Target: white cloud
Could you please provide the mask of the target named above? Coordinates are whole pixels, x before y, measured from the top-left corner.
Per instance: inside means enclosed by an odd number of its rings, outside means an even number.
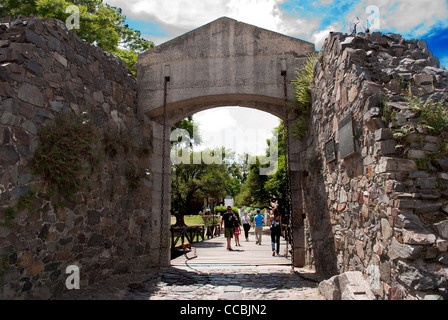
[[[124,13],[130,18],[143,20],[150,19],[155,20],[167,26],[173,26],[187,30],[198,27],[223,16],[227,16],[234,19],[276,31],[280,31],[279,27],[281,23],[281,13],[278,5],[284,0],[203,0],[199,1],[183,0],[172,0],[168,1],[152,0],[106,0],[108,4],[122,8]]]
[[[229,16],[237,20],[271,30],[281,32],[282,30],[281,23],[282,25],[282,14],[278,6],[283,1],[275,0],[230,0],[227,5]]]
[[[167,33],[166,37],[147,35],[148,39],[159,44],[219,18],[225,16],[247,23],[309,41],[314,41],[319,48],[329,30],[348,32],[341,24],[355,16],[365,19],[370,15],[365,12],[367,7],[372,4],[380,7],[381,26],[380,30],[392,30],[407,36],[409,31],[415,28],[414,33],[423,35],[436,23],[448,24],[448,4],[446,0],[377,0],[373,2],[369,0],[362,0],[354,6],[351,12],[344,13],[345,17],[337,24],[329,26],[320,26],[320,17],[303,19],[306,13],[297,12],[293,13],[281,10],[280,5],[287,0],[203,0],[199,1],[183,0],[172,0],[168,1],[152,0],[105,0],[108,4],[122,8],[125,15],[133,19],[148,20],[160,24]],[[334,0],[316,0],[313,5],[326,6],[332,4]]]
[[[390,30],[401,34],[406,37],[427,33],[435,24],[448,25],[448,4],[446,0],[374,0],[362,0],[349,12],[344,12],[330,26],[321,26],[322,16],[304,18],[307,12],[301,12],[302,8],[298,5],[305,2],[297,1],[298,12],[284,12],[279,6],[287,0],[172,0],[168,1],[154,0],[104,0],[108,4],[122,8],[124,14],[130,18],[159,24],[167,36],[145,34],[146,38],[158,45],[191,30],[224,16],[270,30],[278,32],[315,43],[318,51],[331,31],[348,32],[343,25],[355,16],[365,19],[370,15],[366,13],[366,8],[372,4],[377,5],[380,9],[381,26],[379,31]],[[239,113],[230,110],[213,109],[202,113],[195,114],[195,119],[201,123],[200,129],[203,137],[210,136],[226,129],[257,128],[266,124],[267,128],[271,122],[258,113],[251,115],[244,114],[239,120]],[[263,139],[253,145],[257,145],[254,155],[266,147],[265,139],[270,137],[270,130],[279,124],[275,121],[272,127]],[[315,0],[313,5],[317,6],[321,5],[328,6],[333,4],[334,0]],[[448,67],[448,58],[441,58],[441,64]]]
[[[200,126],[202,131],[201,136],[208,133],[212,133],[220,131],[224,129],[233,128],[237,128],[237,123],[236,119],[232,115],[231,110],[227,108],[216,108],[200,112],[194,115],[194,119]]]
[[[323,30],[318,31],[312,34],[311,39],[311,41],[315,44],[316,50],[320,50],[325,40],[329,35],[330,32],[334,31],[338,31],[342,30],[342,27],[337,23],[332,24],[332,25],[327,27]]]
[[[167,25],[173,25],[179,28],[191,28],[197,26],[198,23],[203,24],[207,22],[208,17],[217,18],[223,9],[223,3],[220,1],[210,0],[194,1],[194,2],[187,0],[172,0],[168,1],[152,0],[130,0],[125,2],[118,0],[111,0],[107,3],[119,3],[123,10],[126,7],[127,15],[132,18],[141,19],[150,18],[155,19]]]
[[[398,2],[398,4],[392,12],[392,14],[388,15],[385,20],[386,27],[389,25],[396,28],[399,33],[404,33],[414,28],[419,27],[419,33],[422,34],[426,33],[430,27],[434,25],[439,20],[446,20],[448,13],[447,2],[444,0],[418,1],[402,1],[404,0]]]
[[[380,30],[392,30],[405,36],[409,35],[411,30],[413,30],[413,35],[421,35],[425,34],[437,23],[441,23],[448,25],[447,21],[448,13],[448,4],[446,0],[428,0],[424,1],[418,0],[376,0],[374,4],[379,7],[381,22]],[[360,17],[367,17],[365,10],[371,3],[367,0],[363,0],[355,7],[353,11],[348,14],[347,17],[359,16]]]
[[[224,16],[246,23],[270,30],[307,40],[311,38],[313,30],[319,27],[319,23],[318,19],[313,19],[309,21],[300,18],[296,16],[292,17],[280,9],[279,5],[286,0],[203,0],[199,1],[183,0],[159,1],[161,0],[104,0],[110,5],[122,8],[124,14],[130,18],[144,21],[150,20],[161,25],[164,30],[168,33],[168,36],[160,38],[151,35],[147,35],[148,39],[158,45],[166,41]]]

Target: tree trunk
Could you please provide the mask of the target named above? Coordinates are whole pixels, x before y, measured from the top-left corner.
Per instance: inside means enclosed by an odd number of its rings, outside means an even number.
[[[184,218],[184,213],[180,211],[176,211],[175,214],[176,220],[175,227],[184,227],[186,226]]]

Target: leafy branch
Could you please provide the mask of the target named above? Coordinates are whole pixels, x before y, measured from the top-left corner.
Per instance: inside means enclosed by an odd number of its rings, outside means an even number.
[[[308,129],[308,125],[309,119],[312,103],[311,84],[314,78],[314,62],[318,58],[317,54],[308,54],[307,59],[303,67],[296,71],[296,77],[293,81],[294,92],[296,97],[296,100],[294,106],[299,112],[299,116],[297,122],[293,127],[291,131],[295,136],[296,134],[298,140],[302,140],[305,136]]]

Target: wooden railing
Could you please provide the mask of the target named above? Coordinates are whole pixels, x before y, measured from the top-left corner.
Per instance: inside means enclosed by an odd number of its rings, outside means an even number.
[[[173,250],[180,247],[184,244],[188,242],[190,244],[219,236],[221,232],[220,224],[216,224],[212,225],[201,225],[195,226],[177,227],[171,226],[171,250]]]

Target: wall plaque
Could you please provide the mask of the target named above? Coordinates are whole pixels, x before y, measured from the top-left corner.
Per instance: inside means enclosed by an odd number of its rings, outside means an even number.
[[[336,156],[335,143],[333,138],[332,137],[325,145],[325,152],[326,158],[327,164],[336,160]]]
[[[340,156],[342,159],[347,157],[355,153],[355,145],[353,127],[353,119],[351,115],[343,119],[339,124],[339,144]]]

